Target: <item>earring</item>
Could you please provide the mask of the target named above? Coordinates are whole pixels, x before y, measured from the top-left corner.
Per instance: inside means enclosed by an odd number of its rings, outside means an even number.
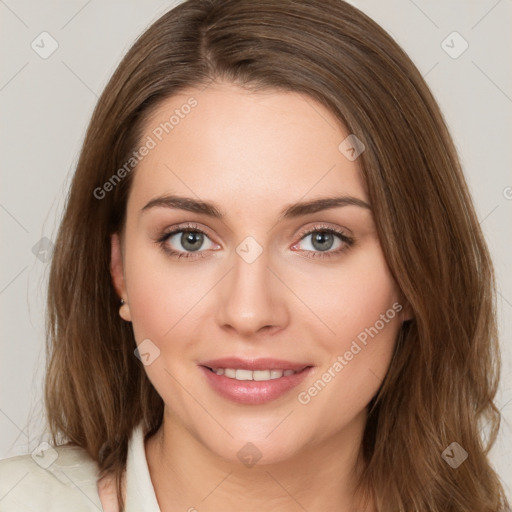
[[[119,314],[122,319],[126,321],[131,321],[131,316],[129,310],[128,304],[126,303],[124,299],[120,299],[120,303]]]

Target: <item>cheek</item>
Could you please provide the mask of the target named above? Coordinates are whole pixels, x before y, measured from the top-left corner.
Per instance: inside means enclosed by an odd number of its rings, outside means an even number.
[[[135,337],[138,342],[145,338],[157,339],[161,336],[162,330],[169,328],[169,319],[165,319],[164,306],[170,298],[172,301],[172,294],[163,293],[170,284],[162,281],[161,274],[155,266],[150,264],[142,251],[133,250],[130,254],[130,259],[127,258],[125,263],[126,267],[127,287],[130,305],[130,310]]]
[[[308,280],[302,281],[304,288],[301,296],[305,297],[310,308],[329,330],[328,336],[319,337],[327,350],[344,350],[362,332],[378,323],[379,330],[387,331],[388,324],[393,324],[397,322],[385,322],[385,330],[381,324],[381,315],[385,315],[389,321],[398,316],[396,309],[402,309],[397,303],[399,297],[398,289],[386,263],[378,242],[371,239],[357,254],[350,255],[335,266],[324,267]]]
[[[186,263],[178,263],[171,261],[146,242],[146,246],[141,242],[127,246],[125,267],[132,325],[137,345],[147,339],[151,340],[150,348],[151,360],[144,368],[146,374],[166,404],[172,403],[174,409],[180,410],[183,417],[188,414],[187,404],[190,397],[183,392],[180,383],[187,383],[189,365],[174,364],[182,360],[185,349],[190,349],[190,340],[195,338],[189,328],[194,325],[193,318],[195,311],[193,307],[204,292],[199,284],[203,278],[192,270],[185,271],[179,266],[186,267]]]
[[[307,262],[302,270],[300,264],[290,272],[282,271],[283,280],[292,283],[293,288],[304,301],[313,316],[308,314],[308,330],[316,331],[316,336],[312,331],[312,338],[327,351],[345,351],[345,347],[364,330],[372,327],[397,299],[397,288],[386,264],[378,242],[370,239],[364,248],[360,248],[357,254],[349,255],[337,264],[318,266],[312,272],[312,262]],[[194,310],[205,293],[215,284],[217,273],[206,261],[186,262],[171,260],[146,242],[140,241],[127,247],[126,270],[130,308],[135,336],[138,341],[147,338],[154,339],[156,343],[179,332],[182,322],[191,327],[195,324],[189,321],[201,308]],[[297,317],[291,322],[302,322]],[[293,308],[289,312],[293,317]]]
[[[316,411],[327,419],[333,428],[363,410],[378,390],[389,366],[400,326],[400,312],[403,306],[399,302],[398,288],[387,266],[379,245],[375,243],[352,259],[347,258],[336,273],[327,269],[324,279],[317,281],[322,283],[321,292],[308,294],[311,307],[329,328],[330,334],[325,335],[325,328],[319,321],[317,332],[323,331],[324,335],[315,337],[318,348],[324,353],[322,364],[308,383],[299,391],[298,400],[310,414]]]
[[[127,285],[133,328],[137,341],[146,338],[154,339],[157,344],[165,338],[171,336],[181,321],[189,312],[204,294],[208,276],[208,271],[202,267],[189,263],[170,259],[158,248],[153,247],[148,241],[142,240],[138,243],[134,243],[127,247],[125,265],[127,281]]]

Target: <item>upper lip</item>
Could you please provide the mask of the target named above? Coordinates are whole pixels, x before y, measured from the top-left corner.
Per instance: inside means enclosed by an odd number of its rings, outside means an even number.
[[[221,368],[254,370],[271,370],[276,369],[300,371],[311,365],[304,363],[282,360],[271,358],[243,359],[235,357],[230,357],[224,358],[201,362],[199,365],[215,369]]]

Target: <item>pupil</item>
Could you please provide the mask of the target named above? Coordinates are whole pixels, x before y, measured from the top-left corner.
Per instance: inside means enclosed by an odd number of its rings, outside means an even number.
[[[192,251],[196,251],[201,247],[202,243],[202,234],[197,232],[184,232],[181,238],[181,242],[183,246],[186,250]]]
[[[317,232],[313,237],[312,243],[316,250],[326,250],[331,248],[333,243],[333,234],[326,232]]]

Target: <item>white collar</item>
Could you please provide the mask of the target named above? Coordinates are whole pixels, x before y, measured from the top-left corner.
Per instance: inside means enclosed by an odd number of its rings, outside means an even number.
[[[126,469],[126,499],[125,508],[126,512],[160,512],[160,510],[152,483],[146,458],[142,423],[140,423],[133,431],[128,445],[128,449]]]

